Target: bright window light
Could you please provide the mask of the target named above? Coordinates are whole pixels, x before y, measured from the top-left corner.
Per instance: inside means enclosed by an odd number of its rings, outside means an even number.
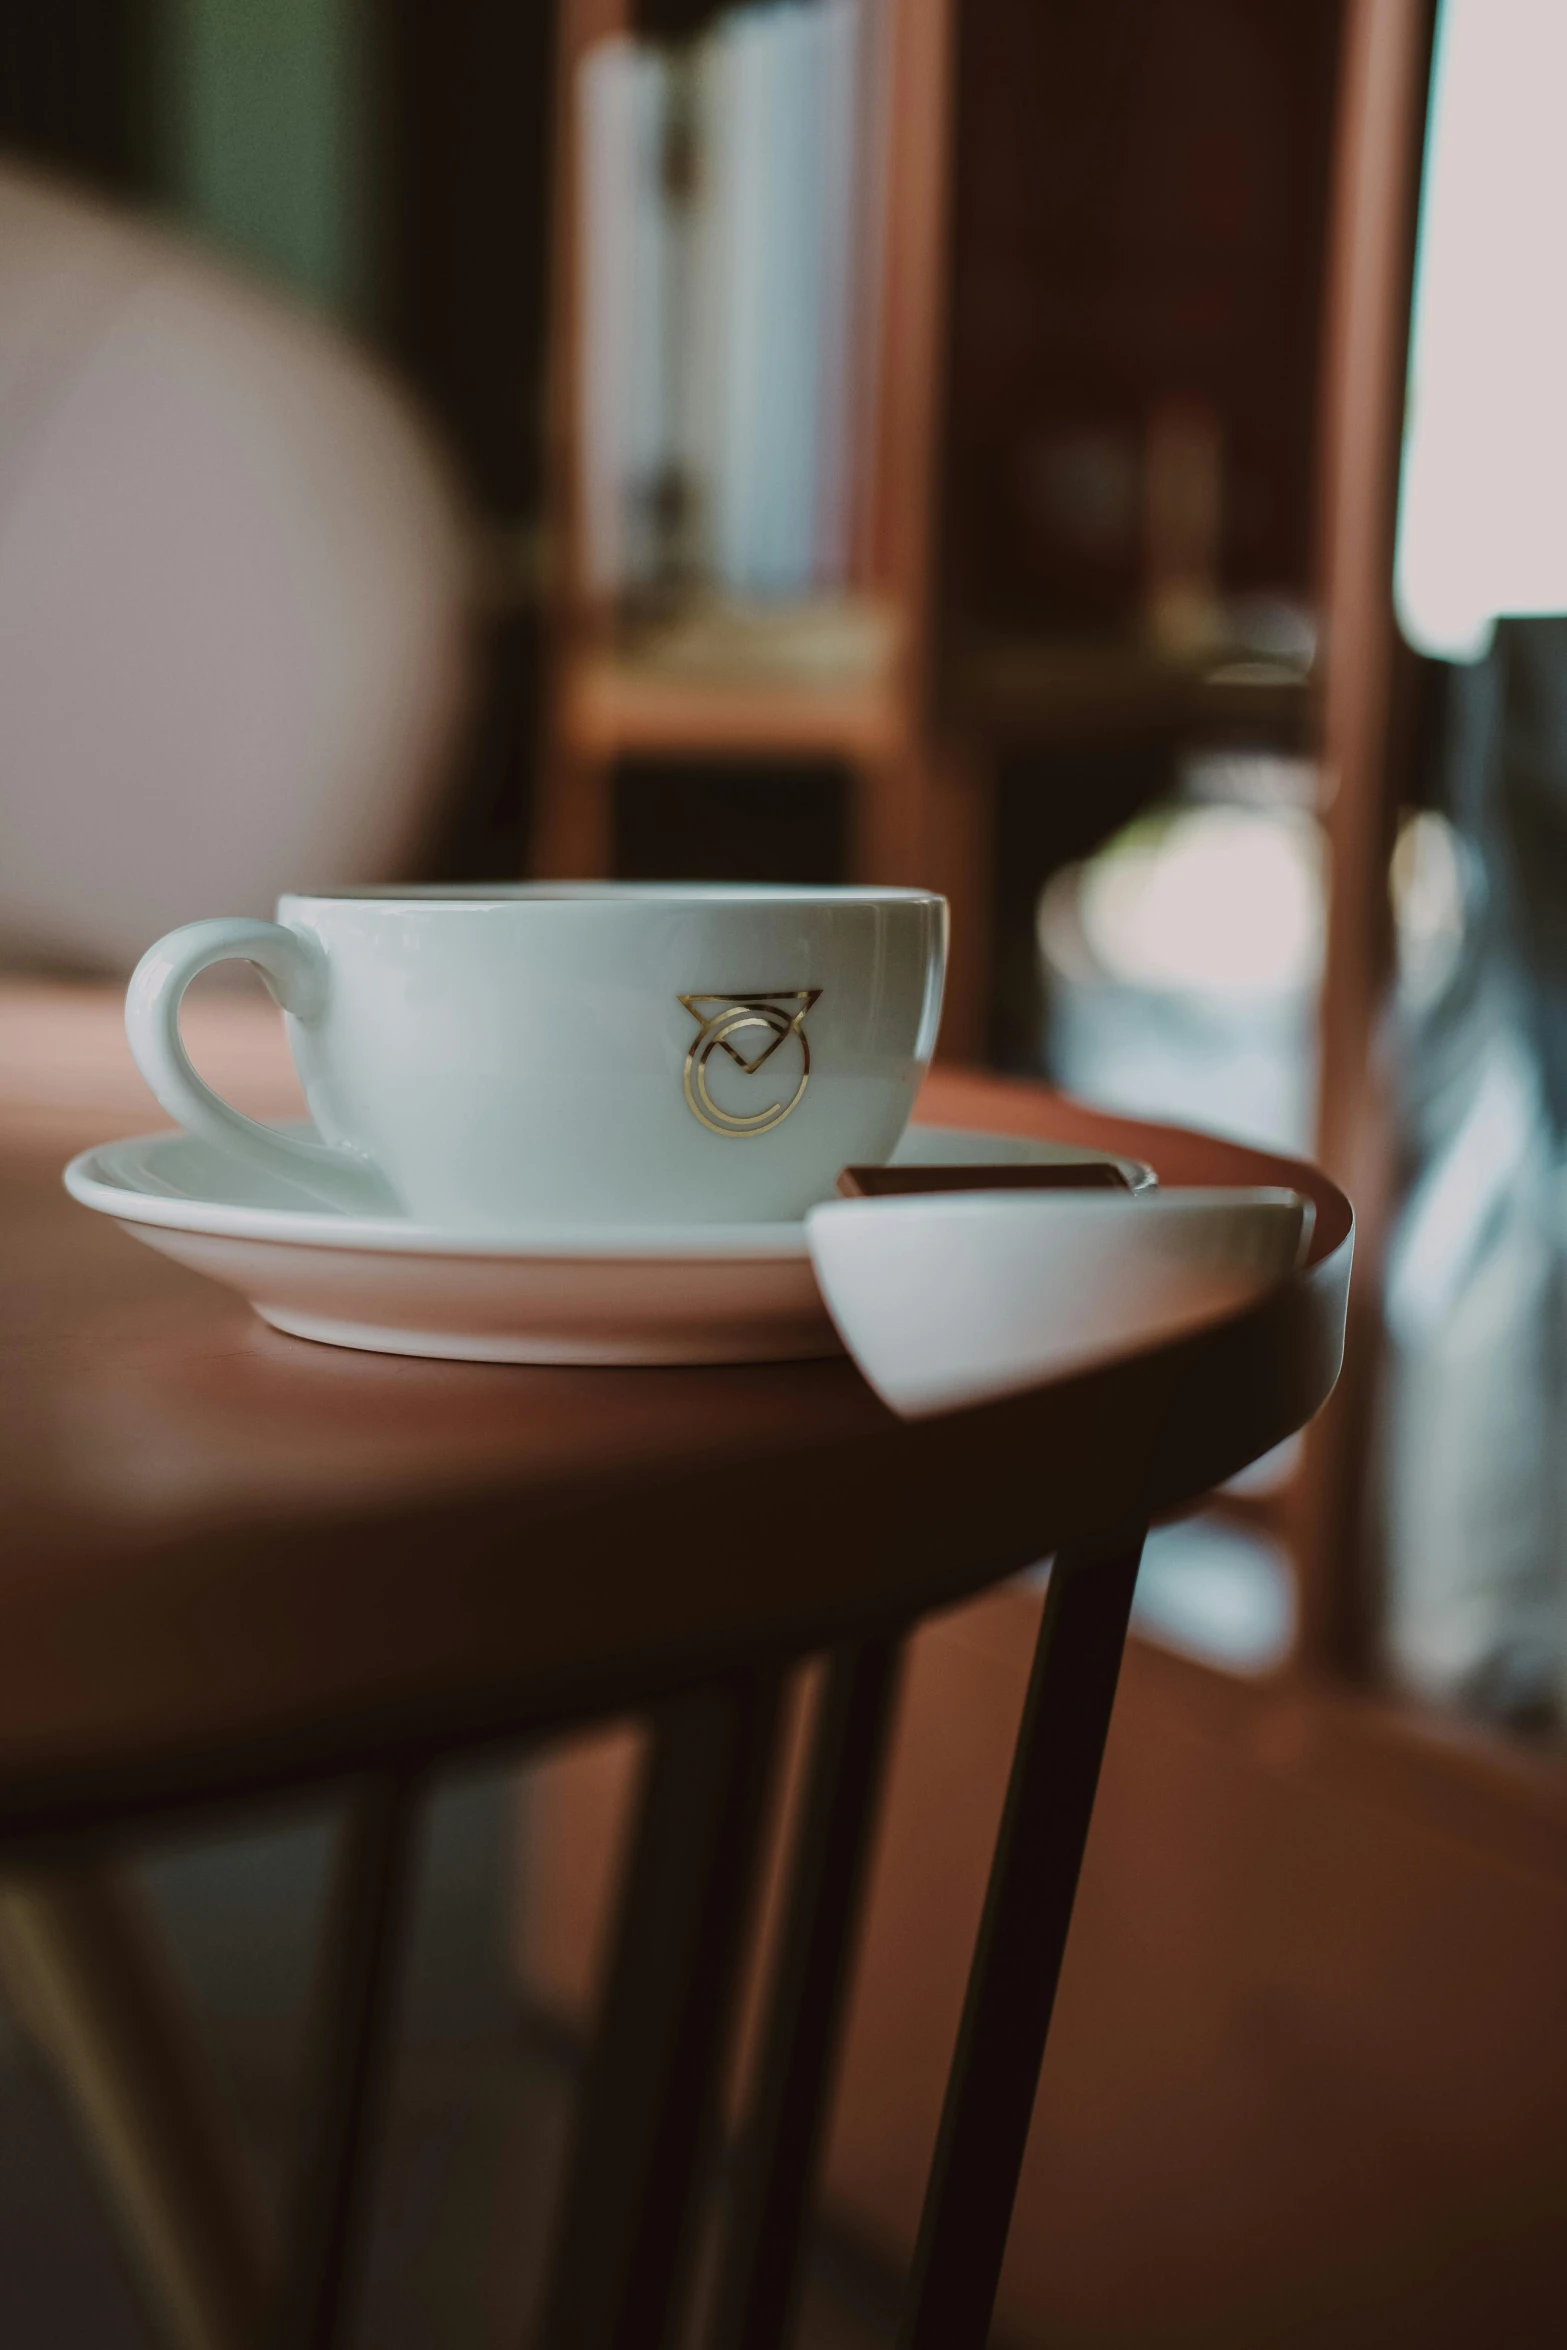
[[[1300,810],[1216,807],[1178,810],[1134,824],[1084,869],[1080,909],[1083,931],[1104,972],[1125,983],[1162,990],[1194,990],[1245,995],[1293,995],[1318,983],[1323,948],[1324,884],[1321,839],[1315,820]]]
[[[1567,226],[1567,0],[1444,0],[1439,24],[1424,176],[1396,564],[1396,602],[1403,633],[1419,652],[1470,662],[1486,653],[1497,616],[1567,612],[1567,302],[1563,301],[1562,245]]]

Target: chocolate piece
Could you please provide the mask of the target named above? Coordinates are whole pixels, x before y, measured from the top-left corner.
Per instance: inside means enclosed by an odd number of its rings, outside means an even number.
[[[1110,1159],[1078,1162],[881,1166],[843,1168],[837,1179],[837,1193],[850,1199],[986,1190],[1029,1191],[1097,1189],[1131,1190],[1123,1169]]]

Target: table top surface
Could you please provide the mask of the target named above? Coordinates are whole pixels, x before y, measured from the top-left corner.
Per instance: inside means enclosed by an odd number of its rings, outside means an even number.
[[[964,1596],[1071,1540],[1141,1521],[1230,1474],[1310,1416],[1336,1375],[1349,1256],[1348,1203],[1315,1169],[1205,1138],[1100,1116],[1034,1085],[952,1070],[931,1075],[917,1115],[930,1120],[1087,1142],[1149,1159],[1165,1183],[1294,1183],[1318,1204],[1311,1258],[1302,1271],[1242,1313],[1147,1354],[1004,1401],[909,1425],[886,1411],[847,1361],[666,1370],[554,1369],[415,1361],[318,1347],[271,1331],[233,1294],[183,1270],[65,1198],[59,1169],[77,1148],[159,1123],[129,1064],[114,995],[13,983],[0,989],[0,1825],[0,1842],[19,1847],[115,1828],[181,1806],[227,1800],[571,1727],[747,1661],[780,1660]],[[259,1004],[194,1002],[186,1024],[198,1062],[256,1114],[288,1115],[296,1104],[278,1022]]]

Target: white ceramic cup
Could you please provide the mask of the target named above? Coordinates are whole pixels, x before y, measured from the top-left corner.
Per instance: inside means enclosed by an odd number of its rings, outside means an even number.
[[[899,1140],[936,1040],[945,962],[946,902],[922,891],[723,885],[523,884],[285,895],[275,923],[232,918],[195,922],[166,936],[141,959],[127,993],[127,1034],[140,1071],[164,1109],[191,1131],[354,1214],[400,1214],[450,1230],[503,1232],[538,1224],[675,1224],[794,1219],[831,1192],[840,1167],[884,1161]],[[196,1074],[179,1039],[179,1001],[198,971],[236,957],[255,964],[286,1014],[291,1047],[319,1139],[256,1123],[221,1100]]]

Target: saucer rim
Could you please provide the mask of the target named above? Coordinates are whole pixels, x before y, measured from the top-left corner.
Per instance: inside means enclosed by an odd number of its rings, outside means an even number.
[[[145,1191],[101,1171],[108,1154],[183,1140],[185,1130],[175,1127],[109,1140],[78,1152],[63,1169],[63,1185],[76,1202],[123,1225],[148,1226],[240,1241],[383,1254],[502,1259],[545,1257],[564,1261],[614,1258],[809,1260],[811,1247],[805,1220],[699,1225],[541,1225],[498,1232],[463,1232],[402,1219],[355,1216],[341,1210],[251,1206],[188,1194],[173,1196]],[[935,1124],[906,1130],[1025,1145],[1047,1155],[1039,1163],[1101,1158],[1100,1152],[1042,1137],[1003,1134],[989,1128]],[[1155,1180],[1142,1161],[1116,1159],[1142,1189]]]

